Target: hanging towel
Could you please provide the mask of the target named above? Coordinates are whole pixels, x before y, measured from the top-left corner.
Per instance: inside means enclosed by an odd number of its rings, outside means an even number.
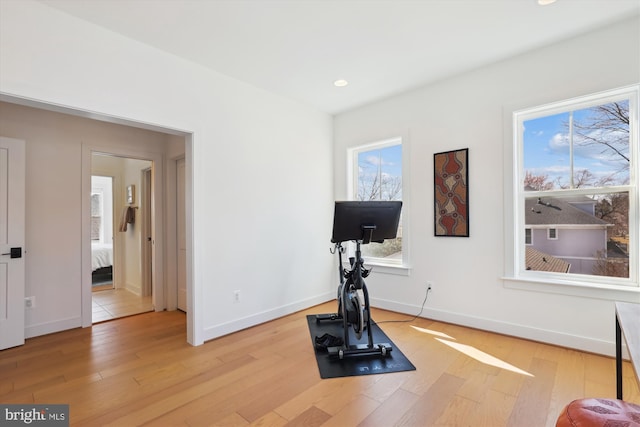
[[[119,229],[120,232],[126,232],[127,230],[127,225],[129,224],[133,224],[135,221],[135,209],[131,206],[127,206],[123,211]]]

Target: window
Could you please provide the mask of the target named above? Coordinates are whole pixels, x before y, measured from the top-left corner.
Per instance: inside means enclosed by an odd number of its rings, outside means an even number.
[[[526,228],[525,231],[525,244],[527,245],[531,245],[532,243],[532,232],[531,228]]]
[[[375,200],[402,200],[403,194],[402,144],[400,137],[355,148],[349,151],[352,185],[350,191],[350,198],[354,200],[366,201]],[[363,255],[367,263],[373,263],[393,265],[403,265],[406,252],[402,246],[407,243],[403,240],[403,214],[400,221],[397,238],[387,240],[383,243],[370,243],[361,247]]]
[[[638,141],[638,87],[627,88],[521,111],[514,113],[514,155],[516,160],[515,209],[514,234],[516,253],[513,270],[517,277],[624,285],[638,284]]]
[[[103,241],[103,204],[102,202],[103,196],[102,192],[92,192],[91,197],[91,241]]]

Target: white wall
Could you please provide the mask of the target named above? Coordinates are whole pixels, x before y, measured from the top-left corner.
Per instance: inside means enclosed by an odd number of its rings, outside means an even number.
[[[133,159],[124,159],[122,190],[124,195],[128,185],[133,185],[135,189],[133,206],[138,207],[135,210],[135,218],[134,223],[128,225],[127,231],[123,233],[124,241],[124,258],[125,288],[138,295],[142,295],[142,241],[143,217],[145,214],[141,203],[142,175],[141,177],[142,170],[151,167],[152,163],[148,161]],[[126,194],[120,205],[122,211],[126,205]]]
[[[425,285],[428,280],[435,283],[425,308],[424,316],[612,355],[614,338],[614,301],[597,297],[577,297],[558,293],[534,292],[506,287],[502,278],[505,274],[506,239],[505,184],[504,162],[511,154],[504,150],[511,145],[510,114],[511,109],[537,105],[636,83],[640,80],[640,21],[636,18],[461,75],[337,116],[334,123],[335,147],[335,193],[337,199],[346,197],[346,152],[349,147],[396,136],[404,136],[404,148],[408,151],[409,197],[405,212],[409,220],[411,272],[408,277],[374,272],[368,282],[374,305],[414,314],[418,313],[425,294]],[[433,153],[469,147],[470,168],[470,238],[433,237]],[[640,301],[640,295],[626,294],[629,300]]]
[[[193,238],[193,289],[190,305],[192,342],[196,343],[327,300],[334,295],[332,259],[328,254],[332,213],[332,120],[330,116],[295,102],[274,95],[105,30],[38,3],[27,1],[0,3],[0,93],[30,99],[187,132],[187,164],[192,166],[192,173],[186,180],[192,182]],[[71,180],[76,182],[62,198],[54,200],[55,206],[79,205],[80,189],[77,170],[70,168],[54,179],[62,186]],[[78,262],[79,250],[76,238],[58,250],[68,263]],[[51,288],[76,285],[79,281],[78,272],[63,273]],[[233,290],[242,290],[242,302],[232,304]],[[60,312],[66,307],[77,313],[77,303],[61,302]],[[69,155],[79,158],[76,147],[70,149]]]

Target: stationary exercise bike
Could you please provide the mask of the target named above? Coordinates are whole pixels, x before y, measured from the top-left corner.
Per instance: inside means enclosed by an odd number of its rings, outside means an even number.
[[[342,359],[346,357],[379,355],[386,357],[392,350],[390,343],[374,343],[372,334],[369,295],[364,279],[372,270],[365,268],[361,252],[361,245],[376,242],[382,243],[385,239],[396,237],[402,203],[398,201],[372,201],[370,202],[336,202],[335,206],[333,236],[331,241],[335,244],[332,253],[337,254],[340,283],[337,292],[338,311],[334,313],[316,315],[316,321],[343,321],[344,344],[340,346],[328,347],[327,351],[330,357]],[[346,241],[355,241],[355,255],[349,258],[349,270],[343,267],[342,255],[346,250],[342,243]],[[352,330],[356,340],[360,340],[366,331],[368,343],[351,345],[350,340],[350,330]]]

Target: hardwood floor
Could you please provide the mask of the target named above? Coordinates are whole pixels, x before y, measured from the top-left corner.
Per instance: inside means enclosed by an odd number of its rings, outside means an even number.
[[[147,312],[153,310],[152,296],[148,296],[142,297],[124,289],[112,289],[102,290],[92,292],[92,315],[93,323],[100,322]]]
[[[307,327],[305,314],[333,312],[336,304],[328,303],[193,347],[187,344],[185,315],[181,312],[154,312],[96,324],[91,328],[77,329],[27,340],[24,346],[0,352],[0,401],[4,403],[65,403],[70,405],[71,426],[113,425],[118,426],[395,426],[553,426],[560,410],[573,399],[584,397],[615,397],[615,360],[610,358],[423,319],[405,323],[380,323],[381,327],[416,367],[417,371],[322,380],[319,375]],[[624,362],[624,391],[626,400],[640,404],[640,394],[630,363]],[[405,315],[372,309],[372,317],[377,321],[411,319]]]

